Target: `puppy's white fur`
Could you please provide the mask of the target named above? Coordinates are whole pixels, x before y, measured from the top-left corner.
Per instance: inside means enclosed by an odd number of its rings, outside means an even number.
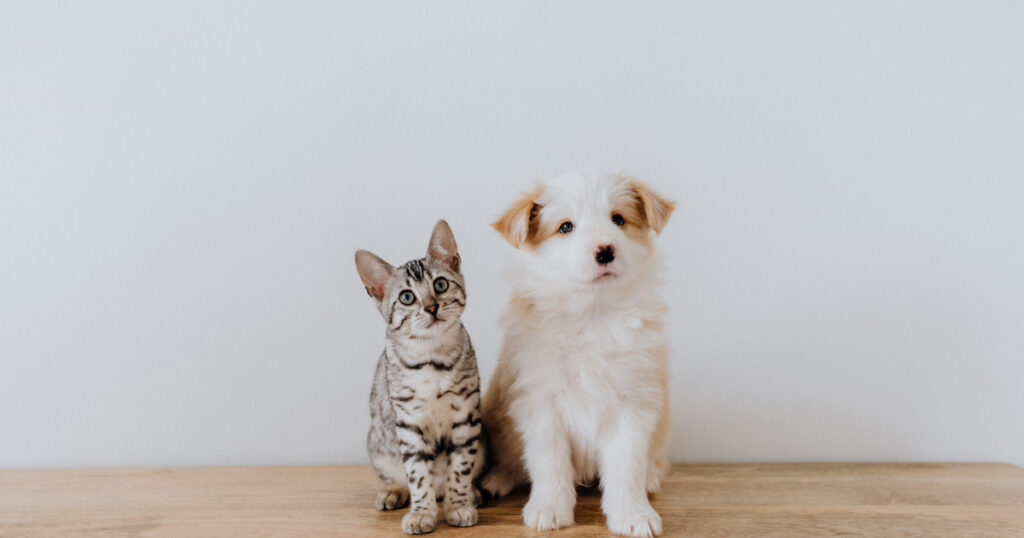
[[[658,491],[665,470],[669,427],[667,348],[662,321],[665,308],[658,295],[660,260],[654,248],[654,236],[664,227],[674,206],[640,183],[624,176],[572,173],[558,177],[520,198],[493,226],[521,253],[509,274],[514,293],[502,320],[506,334],[503,349],[483,403],[483,420],[491,440],[491,469],[481,485],[493,495],[503,495],[528,478],[532,483],[530,498],[523,511],[525,524],[540,531],[572,525],[576,498],[575,485],[601,478],[603,508],[610,531],[633,536],[649,536],[661,533],[661,519],[648,502],[647,493]],[[600,264],[594,255],[604,246],[614,247],[614,261]],[[557,231],[567,221],[573,225],[569,234]],[[613,215],[622,216],[622,224],[613,221]]]

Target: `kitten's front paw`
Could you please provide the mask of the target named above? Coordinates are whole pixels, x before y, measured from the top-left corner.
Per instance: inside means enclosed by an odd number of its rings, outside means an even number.
[[[525,506],[523,510],[523,517],[526,525],[538,531],[554,530],[573,525],[574,521],[573,507],[571,503],[540,503],[535,501],[531,498]]]
[[[471,506],[462,506],[458,507],[453,507],[446,509],[446,521],[449,525],[459,527],[467,527],[476,525],[478,521],[478,513],[477,509]]]
[[[390,510],[402,508],[408,503],[409,497],[408,490],[400,486],[394,485],[389,485],[383,487],[376,496],[375,503],[375,507],[379,510]]]
[[[662,531],[662,518],[649,506],[643,508],[639,507],[622,514],[608,514],[607,519],[607,526],[611,532],[627,536],[648,538],[660,535]]]
[[[437,518],[435,514],[424,512],[409,512],[403,517],[402,524],[403,531],[408,534],[420,534],[429,533],[435,530],[437,523]]]

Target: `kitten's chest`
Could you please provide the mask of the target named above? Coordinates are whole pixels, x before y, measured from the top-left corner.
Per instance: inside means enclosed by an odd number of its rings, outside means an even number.
[[[435,395],[441,393],[451,387],[452,383],[447,371],[439,371],[436,369],[428,366],[415,370],[406,371],[402,376],[402,382],[413,390],[418,397],[424,398],[430,395]]]
[[[455,382],[448,371],[438,371],[432,368],[423,368],[423,369],[406,373],[405,383],[410,389],[417,404],[413,409],[418,410],[417,415],[432,417],[442,423],[447,422],[455,414],[458,407],[453,405],[452,399],[455,394]]]

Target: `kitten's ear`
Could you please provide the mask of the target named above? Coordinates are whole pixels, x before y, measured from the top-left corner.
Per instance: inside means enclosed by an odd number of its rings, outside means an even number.
[[[644,216],[648,226],[655,231],[656,234],[660,234],[661,230],[665,227],[674,209],[675,203],[660,196],[644,184],[632,178],[626,177],[626,182],[632,190],[636,199],[641,212]]]
[[[428,248],[427,255],[427,259],[437,263],[443,264],[451,270],[457,273],[460,269],[461,260],[453,233],[450,227],[444,219],[438,221],[433,229]]]
[[[539,185],[531,192],[522,194],[492,225],[513,247],[518,249],[537,233],[537,221],[541,207],[537,202],[543,193],[544,187]]]
[[[355,255],[355,261],[359,275],[369,295],[379,302],[383,299],[386,284],[395,269],[392,266],[377,256],[365,250],[358,250]]]

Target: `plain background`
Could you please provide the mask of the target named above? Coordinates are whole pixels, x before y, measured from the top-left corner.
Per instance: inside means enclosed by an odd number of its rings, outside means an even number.
[[[663,296],[670,307],[675,461],[859,460],[1004,460],[1024,465],[1024,7],[1016,2],[395,3],[99,2],[1,2],[0,14],[0,467],[365,463],[366,401],[385,326],[358,281],[352,256],[362,246],[397,264],[423,254],[433,222],[447,217],[460,243],[470,294],[466,321],[487,380],[501,339],[496,322],[508,293],[501,276],[512,250],[488,225],[518,193],[542,178],[579,168],[628,171],[679,202],[660,244],[670,264]]]

